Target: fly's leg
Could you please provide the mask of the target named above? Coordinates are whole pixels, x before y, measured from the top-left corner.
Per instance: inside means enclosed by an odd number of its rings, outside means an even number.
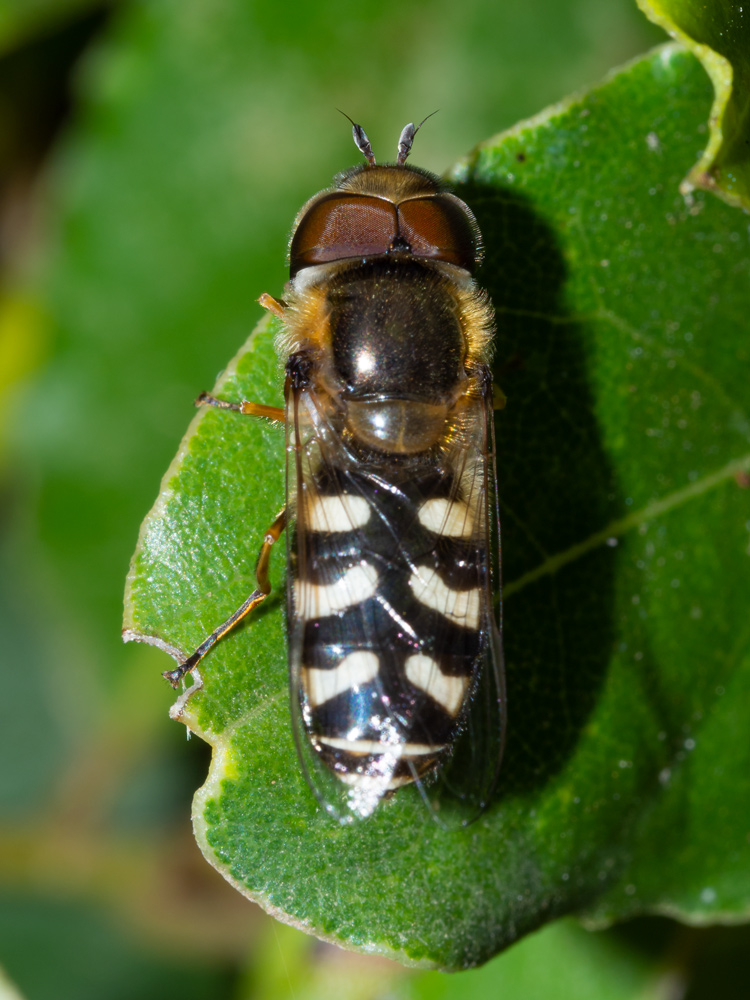
[[[267,596],[261,590],[255,590],[250,596],[233,614],[214,630],[191,655],[174,669],[163,673],[165,677],[175,689],[183,677],[195,668],[216,643],[236,625]]]
[[[256,578],[258,583],[259,591],[265,596],[270,593],[271,587],[268,575],[268,569],[272,547],[279,538],[287,526],[289,516],[287,507],[285,507],[276,518],[267,531],[258,558],[256,566]]]
[[[202,392],[195,401],[195,406],[209,405],[217,409],[234,411],[246,415],[264,417],[277,422],[285,422],[285,412],[283,408],[243,400],[242,403],[234,403],[217,398],[206,392]]]
[[[262,602],[271,590],[268,571],[271,549],[286,527],[288,518],[287,509],[283,509],[269,528],[260,551],[256,568],[256,576],[258,587],[236,611],[213,631],[189,657],[174,669],[162,674],[175,689],[183,677],[194,669],[219,640],[234,628],[245,616]]]
[[[263,404],[255,403],[245,400],[240,403],[233,403],[213,396],[207,392],[202,392],[195,401],[195,406],[209,405],[220,410],[229,410],[251,416],[264,417],[276,422],[285,422],[285,412],[283,408]],[[258,301],[266,309],[283,320],[286,304],[282,300],[278,300],[267,293],[263,293]]]
[[[278,318],[283,320],[286,307],[286,303],[282,300],[278,300],[267,293],[263,293],[258,300],[259,304]]]
[[[222,637],[228,633],[265,599],[271,589],[268,572],[271,549],[280,536],[287,524],[288,517],[286,507],[277,517],[266,533],[256,567],[256,576],[258,587],[236,611],[213,631],[189,657],[172,670],[164,672],[163,676],[175,687],[185,675],[193,670]],[[285,422],[285,412],[283,408],[250,402],[235,403],[223,400],[203,391],[195,401],[196,406],[209,405],[217,409],[234,411],[244,415],[264,417],[277,422]],[[260,304],[282,320],[286,304],[265,293],[259,299]]]

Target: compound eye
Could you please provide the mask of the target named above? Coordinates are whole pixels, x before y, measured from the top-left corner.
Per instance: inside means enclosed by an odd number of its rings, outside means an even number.
[[[292,277],[303,267],[344,259],[387,253],[397,235],[396,206],[384,200],[365,196],[333,192],[314,203],[302,217],[293,235],[290,250],[290,273]]]
[[[481,259],[481,241],[477,225],[471,212],[461,200],[450,194],[439,194],[425,198],[418,198],[403,202],[399,207],[399,224],[400,234],[410,246],[414,256],[436,259],[457,265],[471,272]]]

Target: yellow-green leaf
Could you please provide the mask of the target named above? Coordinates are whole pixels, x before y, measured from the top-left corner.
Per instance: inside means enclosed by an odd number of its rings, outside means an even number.
[[[750,210],[750,8],[734,0],[636,0],[648,17],[686,45],[701,60],[714,85],[714,98],[709,120],[708,142],[697,163],[692,167],[683,184],[684,192],[696,187],[713,191],[729,203]]]

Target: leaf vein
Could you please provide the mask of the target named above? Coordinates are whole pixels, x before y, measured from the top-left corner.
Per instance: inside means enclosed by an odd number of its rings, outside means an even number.
[[[671,511],[693,499],[721,485],[741,473],[750,472],[750,453],[726,464],[721,468],[701,479],[648,504],[622,518],[614,520],[582,541],[549,557],[541,563],[504,587],[503,596],[505,600],[532,583],[545,576],[554,574],[563,567],[605,543],[608,539],[619,537],[639,526]]]

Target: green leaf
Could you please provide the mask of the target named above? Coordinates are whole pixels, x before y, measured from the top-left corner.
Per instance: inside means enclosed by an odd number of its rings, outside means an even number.
[[[713,83],[715,94],[709,120],[709,141],[703,153],[683,183],[683,190],[688,191],[695,187],[713,191],[730,204],[750,210],[750,100],[750,11],[734,0],[638,0],[639,6],[649,18],[687,46],[701,60]]]
[[[455,173],[482,226],[489,256],[482,276],[498,312],[496,377],[509,399],[497,422],[504,542],[505,630],[510,712],[509,742],[500,786],[490,810],[467,830],[446,833],[429,817],[415,789],[404,789],[365,823],[340,828],[318,809],[296,763],[290,731],[279,558],[271,569],[277,592],[254,618],[221,643],[201,667],[205,687],[188,701],[183,720],[214,746],[211,771],[193,806],[196,835],[207,858],[235,885],[278,917],[329,940],[412,963],[452,969],[475,965],[553,917],[570,912],[599,923],[640,912],[668,911],[693,921],[745,916],[750,898],[750,755],[745,737],[750,710],[747,614],[750,444],[747,399],[748,230],[743,216],[699,192],[687,201],[678,193],[711,102],[708,82],[694,57],[669,45],[634,63],[592,91],[486,144]],[[126,627],[133,636],[189,651],[251,591],[258,544],[283,500],[283,434],[280,427],[210,410],[196,415],[143,529],[129,579]],[[273,353],[273,324],[263,323],[214,388],[224,398],[281,403],[281,372]]]

